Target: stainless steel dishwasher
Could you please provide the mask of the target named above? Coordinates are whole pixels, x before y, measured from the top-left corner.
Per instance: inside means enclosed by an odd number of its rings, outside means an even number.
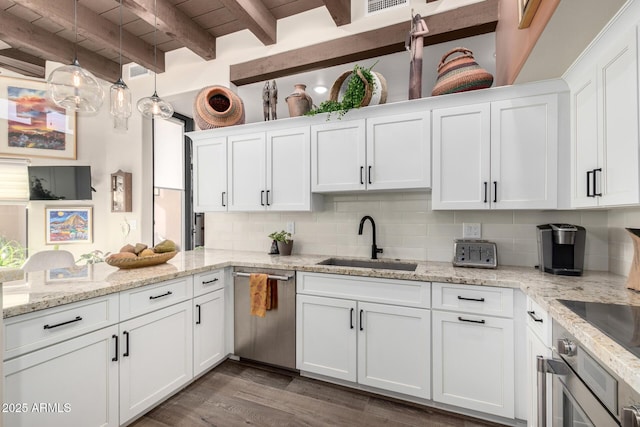
[[[234,268],[234,354],[238,357],[291,369],[295,369],[296,361],[296,328],[296,293],[295,272],[286,270],[247,268]],[[277,308],[267,311],[264,318],[250,315],[250,285],[249,278],[251,273],[264,273],[277,280]]]

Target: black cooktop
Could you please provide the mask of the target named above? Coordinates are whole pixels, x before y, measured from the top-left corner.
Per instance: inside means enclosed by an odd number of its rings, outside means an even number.
[[[563,304],[581,317],[589,323],[604,333],[636,356],[640,358],[640,306],[634,306],[592,302],[586,302],[567,300],[558,300]]]

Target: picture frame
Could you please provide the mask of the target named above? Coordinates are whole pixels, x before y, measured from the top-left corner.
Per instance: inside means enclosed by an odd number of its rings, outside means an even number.
[[[24,157],[39,157],[75,160],[77,155],[76,126],[76,113],[54,105],[46,96],[46,83],[41,81],[0,76],[0,155],[4,155]]]
[[[45,206],[45,240],[46,244],[92,243],[93,237],[93,228],[92,207]]]
[[[517,0],[518,4],[519,18],[519,23],[518,28],[521,29],[529,27],[538,8],[542,0]]]

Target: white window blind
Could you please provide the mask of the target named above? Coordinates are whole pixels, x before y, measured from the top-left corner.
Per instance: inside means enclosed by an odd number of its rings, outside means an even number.
[[[29,199],[28,164],[28,160],[22,159],[14,159],[0,158],[0,202],[4,203],[11,202],[27,202]]]

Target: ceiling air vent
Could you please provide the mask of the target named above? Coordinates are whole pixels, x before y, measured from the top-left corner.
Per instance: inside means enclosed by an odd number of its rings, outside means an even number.
[[[128,67],[129,73],[129,78],[135,78],[151,74],[151,71],[144,67],[134,63]]]
[[[408,5],[409,0],[365,0],[367,4],[366,3],[367,9],[367,14],[371,14],[390,9],[395,8],[406,6]]]

